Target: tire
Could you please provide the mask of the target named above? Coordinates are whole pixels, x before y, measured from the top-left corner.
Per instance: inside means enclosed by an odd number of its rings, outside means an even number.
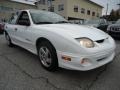
[[[58,68],[58,61],[56,52],[55,48],[51,45],[52,44],[47,41],[42,41],[44,42],[39,43],[38,48],[38,56],[41,64],[43,68],[44,68],[49,71],[56,71]]]
[[[6,32],[5,35],[6,41],[8,46],[13,47],[15,45],[13,45],[10,37]]]

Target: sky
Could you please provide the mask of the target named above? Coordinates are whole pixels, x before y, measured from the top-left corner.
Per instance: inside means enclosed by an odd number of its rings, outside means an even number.
[[[90,0],[97,3],[103,6],[104,7],[103,10],[103,15],[105,15],[106,13],[107,8],[106,10],[107,7],[107,2],[108,4],[108,13],[107,14],[110,14],[111,10],[114,9],[118,9],[118,5],[116,4],[120,3],[120,0]],[[26,0],[29,1],[37,1],[35,0]],[[20,0],[16,0],[18,1]],[[21,0],[21,1],[22,1],[23,0]]]
[[[119,8],[117,4],[120,3],[120,0],[91,0],[103,6],[104,7],[103,10],[103,15],[107,14],[106,13],[107,7],[107,2],[108,4],[108,15],[112,9],[118,9]]]

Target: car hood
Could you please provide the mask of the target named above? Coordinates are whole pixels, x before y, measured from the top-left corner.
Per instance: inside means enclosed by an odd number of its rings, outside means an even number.
[[[88,24],[84,25],[87,26],[96,27],[96,28],[100,25],[98,24]]]
[[[120,24],[112,24],[108,27],[120,27]]]
[[[108,34],[107,34],[100,30],[93,27],[81,25],[73,24],[46,24],[48,25],[44,25],[40,26],[42,25],[37,25],[37,28],[41,28],[41,27],[50,31],[54,31],[53,32],[63,36],[66,36],[76,38],[86,37],[89,38],[94,41],[104,39],[108,37]]]

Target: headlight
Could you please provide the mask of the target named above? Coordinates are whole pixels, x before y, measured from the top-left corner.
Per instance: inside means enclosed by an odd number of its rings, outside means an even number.
[[[91,40],[87,38],[79,38],[81,39],[77,39],[80,43],[80,45],[86,47],[87,48],[91,48],[95,46],[94,42]]]

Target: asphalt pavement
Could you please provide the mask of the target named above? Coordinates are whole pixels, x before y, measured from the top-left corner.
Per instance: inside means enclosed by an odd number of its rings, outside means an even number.
[[[27,51],[17,46],[11,48],[7,46],[5,39],[3,35],[0,35],[0,90],[120,90],[120,82],[119,84],[120,78],[120,40],[116,40],[117,47],[116,50],[116,56],[113,62],[107,65],[101,67],[94,70],[84,72],[82,71],[75,71],[63,69],[59,69],[58,71],[54,72],[49,72],[42,68],[39,61],[38,57]]]

